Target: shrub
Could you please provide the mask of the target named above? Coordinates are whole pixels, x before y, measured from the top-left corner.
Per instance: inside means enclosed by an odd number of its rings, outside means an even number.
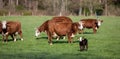
[[[32,15],[32,12],[30,11],[23,11],[23,16],[27,16]]]
[[[6,10],[0,10],[0,16],[3,16],[8,14],[8,11]]]

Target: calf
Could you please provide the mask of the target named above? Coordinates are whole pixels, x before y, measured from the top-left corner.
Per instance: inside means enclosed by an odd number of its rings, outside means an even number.
[[[80,37],[79,40],[80,51],[87,50],[88,50],[88,42],[86,38],[82,37]]]

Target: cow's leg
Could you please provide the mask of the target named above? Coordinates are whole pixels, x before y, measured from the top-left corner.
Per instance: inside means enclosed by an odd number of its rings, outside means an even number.
[[[16,36],[17,35],[13,34],[14,40],[15,43],[16,41]]]
[[[65,40],[65,36],[63,36],[64,41]]]
[[[6,36],[6,42],[7,44],[9,34],[4,35]]]
[[[85,45],[85,49],[87,52],[88,48],[88,44]]]
[[[61,39],[60,38],[60,36],[57,36],[57,40]]]
[[[78,33],[80,34],[83,34],[84,30],[82,29],[81,31],[80,29]]]
[[[52,34],[51,33],[47,33],[48,37],[48,40],[50,41],[48,41],[51,46],[52,44]]]
[[[21,31],[18,33],[21,39],[22,42],[23,40],[22,31]]]
[[[4,43],[5,39],[5,35],[2,31],[2,40]]]
[[[96,27],[93,27],[93,33],[95,34],[97,30]]]
[[[9,35],[12,37],[13,41],[14,39],[14,38],[12,34]]]
[[[72,43],[72,39],[71,41],[72,38],[71,35],[68,35],[68,43]]]

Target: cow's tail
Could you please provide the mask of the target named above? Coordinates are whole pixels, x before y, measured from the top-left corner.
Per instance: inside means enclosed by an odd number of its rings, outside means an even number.
[[[2,21],[2,29],[6,29],[7,28],[6,23],[7,25],[7,21]]]

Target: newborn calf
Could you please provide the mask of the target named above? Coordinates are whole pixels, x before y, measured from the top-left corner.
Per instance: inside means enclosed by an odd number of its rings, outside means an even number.
[[[88,42],[86,38],[82,37],[80,37],[79,40],[80,51],[87,50],[88,48]]]

